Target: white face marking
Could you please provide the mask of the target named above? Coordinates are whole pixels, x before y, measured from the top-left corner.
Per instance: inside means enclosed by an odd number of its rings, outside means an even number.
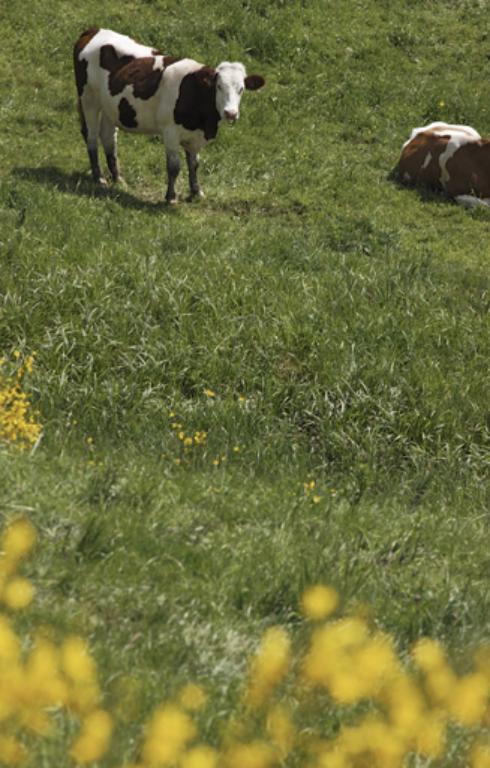
[[[429,151],[426,157],[422,166],[422,169],[426,169],[430,163],[432,158],[432,156],[430,152]]]
[[[245,88],[245,78],[246,74],[244,66],[240,63],[223,62],[217,67],[216,90],[216,107],[221,119],[225,119],[231,122],[235,122],[239,116],[239,109],[241,98]]]

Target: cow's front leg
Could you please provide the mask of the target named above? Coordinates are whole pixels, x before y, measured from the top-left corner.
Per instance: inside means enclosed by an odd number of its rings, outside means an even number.
[[[190,191],[189,200],[192,200],[196,198],[202,198],[203,194],[199,185],[197,173],[199,165],[199,156],[197,153],[185,150],[189,176],[189,183]]]
[[[165,201],[169,204],[173,204],[177,202],[177,197],[175,189],[175,184],[180,171],[180,161],[178,151],[174,150],[167,150],[166,154],[167,166],[167,171],[168,183]]]

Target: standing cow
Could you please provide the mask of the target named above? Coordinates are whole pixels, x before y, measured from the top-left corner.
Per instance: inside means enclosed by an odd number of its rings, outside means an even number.
[[[162,136],[166,149],[168,184],[165,198],[168,203],[176,203],[175,183],[180,170],[179,147],[184,147],[189,173],[190,199],[202,196],[197,176],[199,152],[207,143],[216,137],[219,124],[223,120],[233,123],[238,119],[240,102],[244,89],[255,90],[264,86],[264,78],[259,75],[246,75],[244,64],[223,62],[214,69],[187,58],[179,59],[164,55],[154,49],[137,43],[130,38],[109,30],[93,28],[82,33],[74,47],[74,65],[82,132],[87,146],[93,178],[97,184],[105,184],[98,161],[98,141],[99,135],[105,151],[108,167],[113,180],[117,181],[120,177],[117,155],[117,127],[136,133],[157,134]]]

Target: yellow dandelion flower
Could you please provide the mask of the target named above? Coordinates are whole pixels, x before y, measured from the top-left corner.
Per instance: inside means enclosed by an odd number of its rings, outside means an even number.
[[[181,709],[174,705],[165,705],[155,712],[149,724],[147,734],[142,751],[143,761],[148,764],[165,766],[174,764],[179,760],[188,742],[195,737],[196,731],[195,727],[188,715]]]
[[[347,755],[342,751],[337,750],[321,752],[317,762],[318,768],[349,768],[352,764]]]
[[[443,650],[439,643],[429,638],[421,638],[414,646],[412,650],[412,655],[417,666],[426,672],[441,668],[446,665],[446,658]]]
[[[257,741],[244,744],[239,744],[232,746],[224,756],[224,764],[230,768],[267,768],[277,762],[277,755],[270,745],[264,742]]]
[[[61,664],[72,685],[70,695],[73,706],[84,712],[97,706],[100,698],[95,662],[90,655],[87,645],[83,639],[76,636],[66,638],[61,648]]]
[[[71,748],[70,753],[77,763],[85,763],[97,761],[107,752],[111,739],[113,727],[112,717],[104,710],[99,709],[92,712],[87,715],[82,724],[81,732]]]
[[[269,710],[266,723],[267,731],[273,744],[277,746],[284,758],[293,750],[296,735],[296,730],[289,714],[284,706],[278,705]]]
[[[26,753],[24,748],[15,738],[4,735],[0,735],[0,764],[11,766],[18,765],[26,761]]]
[[[72,636],[65,640],[62,647],[62,661],[65,672],[75,681],[81,681],[92,680],[96,672],[95,664],[90,655],[86,642],[80,637],[76,636]]]
[[[464,725],[469,726],[476,725],[481,722],[486,712],[490,693],[490,685],[485,676],[479,672],[475,672],[464,677],[458,680],[454,688],[449,704],[449,709],[450,713],[456,720]]]
[[[446,723],[440,716],[427,714],[420,721],[417,727],[416,738],[416,748],[418,753],[427,758],[437,759],[443,756],[445,745]]]
[[[31,686],[44,701],[47,705],[56,706],[67,703],[68,693],[68,685],[61,672],[60,665],[60,656],[57,648],[46,639],[40,638],[27,659],[25,667],[25,671]]]
[[[339,599],[337,592],[329,586],[317,585],[309,588],[303,593],[301,600],[301,605],[302,613],[308,618],[315,620],[320,620],[325,618],[329,615],[334,612],[338,605]]]
[[[214,398],[216,397],[216,393],[212,390],[207,388],[203,390],[204,394],[209,398]]]
[[[344,697],[344,693],[350,697],[346,690],[353,686],[352,691],[358,690],[357,676],[354,671],[353,654],[367,641],[369,634],[366,622],[359,618],[345,618],[324,626],[313,634],[310,646],[304,660],[303,667],[303,673],[307,681],[313,684],[323,686],[332,692],[335,686],[336,695]]]
[[[218,761],[218,754],[215,750],[208,746],[198,745],[184,754],[180,762],[181,768],[216,768]]]
[[[21,610],[27,607],[32,601],[35,591],[33,586],[29,580],[23,578],[17,577],[8,582],[4,589],[2,599],[6,606],[14,610]]]
[[[4,532],[1,542],[1,546],[7,558],[16,561],[22,558],[30,552],[34,545],[36,540],[36,530],[28,520],[20,519],[11,523]]]
[[[273,627],[265,632],[256,656],[251,660],[248,688],[246,698],[249,704],[254,707],[261,706],[266,699],[271,695],[274,689],[286,674],[290,663],[290,640],[287,634],[282,628]]]
[[[490,768],[490,745],[478,744],[473,747],[471,754],[471,768]]]
[[[400,672],[391,682],[384,693],[383,700],[387,707],[390,720],[399,732],[411,735],[416,735],[426,718],[427,712],[424,698],[419,688],[414,682],[406,673]]]
[[[26,358],[25,365],[26,371],[30,374],[32,374],[34,361],[34,355],[31,354],[31,355]]]
[[[184,709],[192,711],[201,709],[206,703],[207,697],[203,689],[199,686],[195,684],[187,684],[180,692],[179,697],[179,702]]]

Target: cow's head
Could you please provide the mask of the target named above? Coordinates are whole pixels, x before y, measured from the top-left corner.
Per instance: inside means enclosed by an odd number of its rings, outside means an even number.
[[[209,87],[214,87],[216,94],[216,106],[220,119],[224,119],[231,123],[235,122],[239,116],[239,108],[242,95],[245,89],[250,90],[257,90],[265,84],[264,78],[259,75],[246,75],[245,67],[240,62],[223,62],[214,70],[208,68],[201,82]]]

